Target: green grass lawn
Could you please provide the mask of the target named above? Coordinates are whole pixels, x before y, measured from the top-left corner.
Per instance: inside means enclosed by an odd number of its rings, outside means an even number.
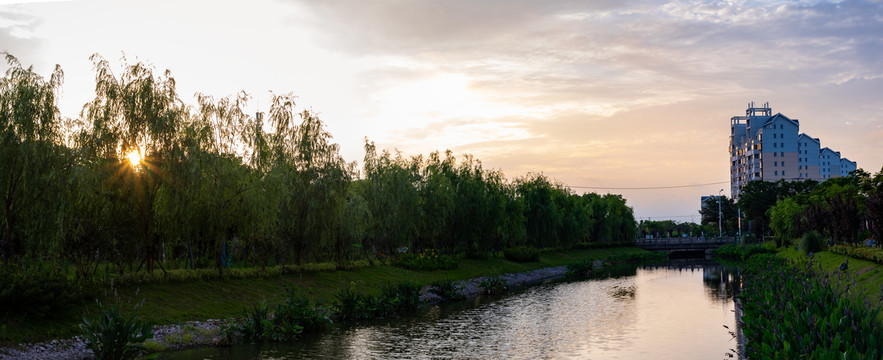
[[[413,271],[385,265],[369,266],[355,269],[282,275],[265,278],[215,280],[204,280],[188,282],[164,282],[104,290],[104,294],[97,300],[106,305],[120,304],[122,311],[131,311],[136,307],[140,319],[157,324],[168,324],[194,320],[223,319],[241,315],[243,310],[261,301],[274,304],[280,301],[285,292],[285,287],[295,287],[313,300],[333,301],[337,290],[352,284],[364,292],[378,292],[382,284],[410,281],[425,285],[438,280],[462,280],[483,276],[489,276],[526,271],[546,267],[565,265],[582,259],[603,259],[613,256],[647,252],[637,248],[605,248],[541,252],[539,261],[526,263],[511,262],[501,257],[493,257],[483,260],[461,259],[457,270]],[[7,344],[69,337],[77,334],[77,326],[83,314],[97,310],[97,304],[95,300],[76,305],[65,315],[53,320],[35,321],[14,318],[5,320],[0,327],[0,344]]]

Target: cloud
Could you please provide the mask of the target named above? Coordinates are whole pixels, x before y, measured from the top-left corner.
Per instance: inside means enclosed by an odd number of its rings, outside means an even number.
[[[883,3],[864,1],[794,1],[785,3],[762,0],[702,1],[472,1],[462,0],[312,1],[288,0],[248,2],[159,2],[150,4],[106,2],[100,8],[93,3],[38,4],[23,6],[46,16],[6,15],[17,7],[0,8],[0,43],[27,63],[56,60],[72,73],[67,82],[88,91],[92,83],[88,55],[97,51],[112,59],[122,50],[173,70],[184,96],[200,90],[220,97],[243,88],[259,97],[267,90],[295,91],[300,103],[321,113],[349,160],[360,158],[364,135],[382,146],[415,154],[450,148],[458,153],[473,153],[489,167],[503,169],[511,178],[537,170],[574,185],[672,185],[728,179],[726,152],[729,118],[742,112],[747,101],[770,101],[775,111],[801,119],[801,128],[860,162],[879,167],[883,145],[866,134],[878,133],[883,114],[883,37]],[[654,216],[666,197],[635,192],[635,206],[655,206]],[[76,110],[89,95],[70,97]]]
[[[50,64],[46,63],[41,54],[43,45],[42,41],[33,37],[34,30],[40,23],[36,17],[28,13],[18,6],[9,6],[0,8],[0,51],[4,51],[18,58],[24,67],[34,64],[38,72],[47,68],[51,72]],[[8,66],[4,60],[0,66],[0,70],[5,70]]]

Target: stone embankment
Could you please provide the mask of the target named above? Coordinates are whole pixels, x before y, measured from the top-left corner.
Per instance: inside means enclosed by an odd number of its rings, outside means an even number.
[[[232,320],[206,320],[154,327],[154,337],[147,346],[155,350],[173,350],[203,346],[211,346],[222,342],[222,327]],[[77,359],[93,359],[93,352],[87,348],[85,341],[81,336],[73,338],[32,344],[20,344],[16,347],[0,348],[0,360],[20,360]],[[527,286],[562,277],[566,274],[567,269],[564,265],[533,270],[527,272],[506,274],[498,277],[511,287]],[[473,297],[478,295],[482,292],[481,283],[489,277],[479,277],[473,279],[461,281],[458,288],[465,297]],[[442,299],[431,292],[428,285],[421,290],[421,301],[428,303],[438,302]]]

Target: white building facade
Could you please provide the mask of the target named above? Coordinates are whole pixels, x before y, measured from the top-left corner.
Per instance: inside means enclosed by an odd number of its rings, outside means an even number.
[[[729,148],[730,156],[730,165],[731,195],[735,199],[746,184],[753,180],[773,181],[784,180],[790,181],[811,179],[819,181],[834,177],[845,176],[844,169],[856,169],[856,163],[847,160],[848,164],[841,166],[841,154],[826,147],[822,148],[819,140],[799,131],[799,121],[778,113],[774,115],[768,103],[756,107],[753,102],[748,105],[745,116],[735,116],[731,118],[731,131]]]

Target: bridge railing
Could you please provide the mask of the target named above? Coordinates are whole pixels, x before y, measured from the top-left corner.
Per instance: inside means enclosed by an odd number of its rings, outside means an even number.
[[[636,246],[668,245],[680,245],[703,244],[728,244],[737,242],[735,237],[673,237],[667,238],[636,239]]]

